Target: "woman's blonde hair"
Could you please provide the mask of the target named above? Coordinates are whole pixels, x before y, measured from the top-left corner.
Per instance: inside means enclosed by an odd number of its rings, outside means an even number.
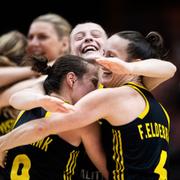
[[[25,54],[26,49],[27,45],[27,40],[25,36],[20,32],[16,30],[13,30],[0,36],[0,66],[13,66],[20,65],[21,63],[22,58]]]
[[[72,29],[71,25],[70,24],[66,19],[59,15],[58,14],[48,13],[49,14],[42,15],[34,19],[32,23],[40,21],[46,22],[52,24],[56,31],[58,35],[58,36],[60,39],[65,36],[69,36]]]

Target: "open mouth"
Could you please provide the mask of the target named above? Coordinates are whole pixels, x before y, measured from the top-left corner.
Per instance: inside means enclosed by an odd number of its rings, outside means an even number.
[[[82,50],[83,55],[84,54],[88,52],[92,51],[95,52],[93,51],[98,51],[99,50],[96,46],[92,45],[87,45],[89,46],[85,46]]]

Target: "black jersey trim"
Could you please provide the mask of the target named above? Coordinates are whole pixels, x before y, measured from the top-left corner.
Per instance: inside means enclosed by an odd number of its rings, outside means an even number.
[[[18,121],[22,116],[25,112],[25,110],[24,110],[20,111],[20,112],[17,118],[14,123],[13,128],[13,130],[16,125]]]

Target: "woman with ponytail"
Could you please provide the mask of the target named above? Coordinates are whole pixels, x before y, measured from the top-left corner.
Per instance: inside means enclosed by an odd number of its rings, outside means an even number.
[[[98,123],[93,123],[93,124],[84,128],[74,130],[62,133],[53,133],[49,136],[43,139],[39,138],[37,142],[9,150],[6,157],[5,167],[6,179],[30,179],[35,180],[40,179],[47,180],[51,179],[56,180],[60,180],[69,179],[76,180],[80,178],[79,167],[80,160],[79,157],[82,152],[81,145],[82,141],[91,159],[104,176],[107,178],[106,164],[104,154],[102,150]],[[67,55],[56,59],[55,63],[51,66],[48,65],[48,58],[38,56],[32,56],[25,59],[31,63],[33,69],[47,76],[43,84],[45,94],[52,97],[61,98],[67,104],[75,104],[81,97],[97,88],[98,84],[98,70],[94,60],[87,61],[80,57],[71,55]],[[43,107],[37,106],[36,108],[21,112],[14,126],[15,130],[18,126],[37,118],[48,117],[51,113],[46,111]],[[39,97],[37,101],[41,101]],[[96,146],[92,145],[96,144]]]
[[[0,146],[2,151],[16,146],[34,142],[36,139],[45,137],[51,134],[67,131],[83,127],[95,122],[101,119],[102,139],[107,160],[107,166],[109,173],[109,179],[134,179],[149,180],[168,179],[169,140],[170,130],[170,119],[166,110],[153,96],[143,83],[142,77],[146,73],[153,78],[152,69],[148,70],[151,64],[148,65],[148,60],[143,60],[149,58],[156,58],[153,63],[159,63],[159,59],[163,54],[161,40],[158,34],[152,33],[145,37],[137,31],[122,31],[110,37],[107,42],[106,47],[106,54],[107,58],[100,58],[96,61],[103,66],[101,70],[101,82],[108,88],[98,89],[88,94],[78,101],[73,107],[73,111],[66,113],[52,113],[50,117],[37,119],[21,126],[5,136],[0,138]],[[172,65],[173,72],[176,72],[176,67]]]

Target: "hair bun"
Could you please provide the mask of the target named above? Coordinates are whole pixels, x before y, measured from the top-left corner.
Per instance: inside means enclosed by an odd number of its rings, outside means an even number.
[[[52,70],[51,66],[48,66],[48,59],[46,57],[42,56],[38,55],[40,56],[34,55],[28,55],[23,58],[23,63],[24,61],[26,65],[30,65],[34,71],[39,72],[43,74],[50,74]]]
[[[151,44],[152,48],[153,46],[156,50],[158,48],[162,48],[163,46],[163,40],[162,36],[157,32],[153,31],[147,34],[149,35],[146,36],[146,40]]]

